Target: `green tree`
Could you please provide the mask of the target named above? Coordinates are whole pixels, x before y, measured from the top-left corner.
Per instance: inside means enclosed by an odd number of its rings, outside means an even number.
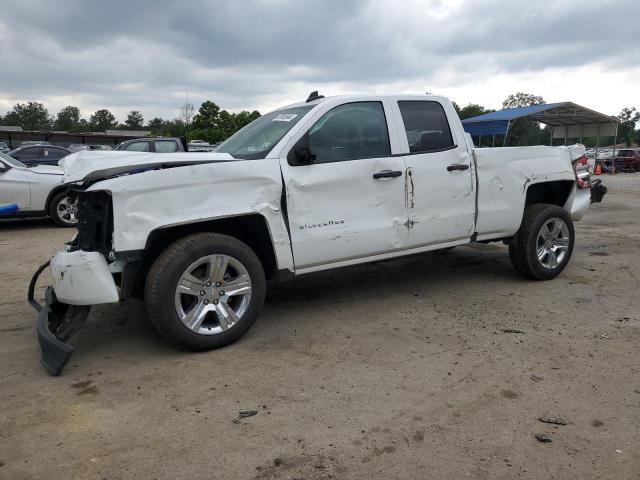
[[[246,111],[242,111],[236,114],[235,115],[235,122],[237,129],[240,129],[252,122],[261,116],[258,111],[255,110],[251,112]]]
[[[131,110],[128,114],[124,124],[128,129],[133,130],[137,130],[142,129],[144,124],[144,120],[143,116],[141,112],[137,110]]]
[[[540,128],[540,124],[533,121],[517,120],[511,123],[507,136],[506,144],[509,146],[519,146],[541,144],[547,143],[550,139],[550,130]],[[519,92],[507,97],[503,103],[503,108],[514,108],[531,106],[545,103],[544,98],[536,95]]]
[[[115,129],[118,125],[115,116],[107,109],[100,109],[90,116],[90,126],[93,131],[99,131],[101,132],[110,129]]]
[[[53,123],[53,119],[46,108],[43,103],[30,101],[26,103],[19,103],[15,104],[10,112],[8,112],[3,121],[8,125],[13,125],[20,126],[25,130],[33,131],[38,130],[46,130],[50,129]]]
[[[545,103],[545,102],[542,96],[541,96],[519,92],[518,93],[509,95],[502,104],[503,108],[513,108],[529,106],[537,105]]]
[[[165,123],[165,122],[162,118],[158,117],[154,117],[153,119],[148,122],[147,127],[154,135],[158,135],[162,134]]]
[[[67,106],[58,112],[57,117],[54,123],[54,127],[56,130],[65,131],[69,132],[78,131],[80,127],[80,111],[78,107],[74,106]]]
[[[192,126],[196,129],[209,129],[213,130],[217,128],[219,120],[220,110],[219,106],[212,101],[208,100],[201,104],[197,114],[193,118]]]
[[[458,113],[460,118],[461,119],[465,119],[473,117],[494,111],[495,110],[486,109],[485,107],[478,104],[473,104],[471,103],[460,109]]]
[[[617,117],[620,123],[618,129],[618,139],[625,142],[626,146],[630,146],[639,136],[640,131],[636,132],[636,125],[640,120],[640,112],[634,107],[623,108]]]

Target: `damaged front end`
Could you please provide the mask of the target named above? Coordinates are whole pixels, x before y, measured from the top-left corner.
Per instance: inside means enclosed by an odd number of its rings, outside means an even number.
[[[40,266],[31,279],[28,291],[28,303],[38,311],[37,333],[41,351],[41,364],[54,376],[59,375],[69,360],[75,348],[66,342],[85,324],[92,305],[104,303],[115,303],[119,301],[119,293],[106,258],[111,245],[112,227],[111,203],[106,192],[77,192],[80,218],[78,226],[79,234],[49,261]],[[34,297],[35,289],[39,277],[48,267],[52,273],[53,285],[47,287],[45,293],[45,304],[41,305]]]
[[[82,306],[68,305],[57,301],[54,291],[51,286],[47,287],[45,294],[45,306],[41,305],[34,298],[35,285],[40,274],[49,266],[50,262],[46,262],[35,273],[30,283],[28,293],[28,302],[38,311],[37,326],[37,335],[41,353],[41,364],[54,376],[59,375],[69,360],[74,350],[72,346],[66,343],[85,323],[90,311],[90,305]]]

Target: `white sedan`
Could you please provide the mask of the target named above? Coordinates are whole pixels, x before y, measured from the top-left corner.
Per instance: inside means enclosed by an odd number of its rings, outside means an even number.
[[[63,227],[74,227],[77,223],[77,199],[69,195],[62,183],[64,171],[62,167],[50,165],[40,165],[32,167],[28,167],[12,157],[0,152],[0,205],[18,204],[19,210],[3,217],[22,217],[49,216],[56,225]]]

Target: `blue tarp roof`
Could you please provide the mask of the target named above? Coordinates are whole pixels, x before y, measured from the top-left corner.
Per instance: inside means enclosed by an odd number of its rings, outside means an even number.
[[[562,103],[543,104],[525,107],[521,107],[505,109],[489,113],[466,119],[462,121],[465,131],[472,135],[504,135],[507,131],[509,122],[522,117],[558,107],[564,105],[569,102],[560,102]]]

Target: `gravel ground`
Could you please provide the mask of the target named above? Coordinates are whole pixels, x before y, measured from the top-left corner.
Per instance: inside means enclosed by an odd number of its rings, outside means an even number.
[[[270,288],[263,314],[251,331],[236,344],[221,350],[199,354],[177,351],[151,329],[141,302],[94,308],[87,325],[73,341],[77,350],[63,375],[53,379],[39,366],[34,313],[25,302],[26,285],[35,267],[73,234],[52,226],[45,220],[0,222],[0,241],[2,290],[0,320],[0,479],[226,478],[283,479],[349,478],[354,479],[483,478],[640,479],[640,256],[640,175],[602,176],[610,191],[602,204],[594,205],[584,220],[576,225],[577,241],[571,264],[559,278],[548,282],[526,282],[510,267],[506,247],[497,244],[472,246],[306,276],[293,283]],[[565,420],[567,425],[543,424],[538,417]],[[257,411],[255,416],[239,419],[239,411]],[[553,442],[541,444],[534,435],[544,434]]]

